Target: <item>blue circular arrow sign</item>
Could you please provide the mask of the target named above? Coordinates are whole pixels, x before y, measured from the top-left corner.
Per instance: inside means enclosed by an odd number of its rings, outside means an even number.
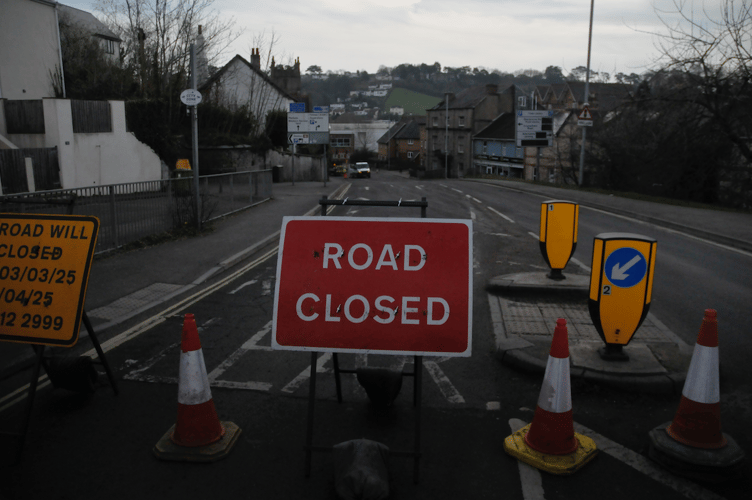
[[[623,288],[629,288],[641,282],[645,276],[647,271],[647,262],[642,253],[635,249],[630,247],[623,247],[612,252],[606,260],[605,266],[604,270],[609,281],[614,285]]]

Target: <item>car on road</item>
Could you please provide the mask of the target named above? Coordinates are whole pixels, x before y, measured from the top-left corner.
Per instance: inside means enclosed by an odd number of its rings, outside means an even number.
[[[349,177],[353,177],[370,178],[370,173],[371,175],[369,164],[366,162],[356,162],[350,169]]]

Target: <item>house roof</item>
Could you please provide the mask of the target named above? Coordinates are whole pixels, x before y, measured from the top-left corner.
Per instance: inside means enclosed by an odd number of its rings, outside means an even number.
[[[515,140],[515,115],[512,113],[502,113],[486,127],[477,133],[474,137],[474,139],[496,139]]]
[[[391,139],[395,138],[396,134],[406,126],[406,122],[400,121],[394,125],[383,135],[377,141],[377,143],[382,144],[387,144]]]
[[[420,139],[420,124],[416,121],[411,121],[403,127],[395,134],[394,139]]]
[[[473,109],[485,99],[488,94],[488,91],[486,85],[481,85],[468,88],[463,90],[449,99],[449,109]],[[444,99],[432,108],[428,108],[431,110],[441,110],[446,108],[446,99]]]
[[[286,98],[294,101],[297,99],[289,94],[272,80],[268,75],[258,69],[240,55],[236,55],[227,63],[204,83],[200,86],[199,90],[207,88],[216,82],[235,64],[245,65]]]
[[[598,103],[598,108],[602,110],[611,110],[615,108],[625,100],[631,91],[632,86],[628,84],[610,83],[591,83],[589,85],[589,92],[596,95]],[[585,82],[578,82],[567,82],[567,85],[578,103],[588,102],[585,98]]]
[[[58,4],[60,12],[72,23],[88,31],[97,36],[114,41],[121,41],[121,39],[104,24],[95,17],[92,13],[62,4]]]

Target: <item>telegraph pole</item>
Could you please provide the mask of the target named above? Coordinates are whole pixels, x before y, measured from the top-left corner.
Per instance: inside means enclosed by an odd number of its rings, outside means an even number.
[[[198,133],[197,116],[197,107],[195,104],[191,109],[192,139],[192,167],[193,171],[195,202],[196,226],[199,231],[201,230],[201,211],[199,177]],[[195,91],[197,86],[196,77],[195,45],[191,43],[190,48],[191,84],[191,88]]]

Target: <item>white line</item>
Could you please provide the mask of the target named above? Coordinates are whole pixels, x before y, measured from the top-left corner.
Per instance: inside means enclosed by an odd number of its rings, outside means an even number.
[[[221,375],[225,372],[239,359],[249,350],[257,350],[258,347],[264,347],[256,345],[261,339],[271,331],[272,321],[269,321],[265,326],[249,339],[207,375],[210,383],[217,379]]]
[[[477,203],[482,204],[482,201],[468,194],[465,196],[469,199],[471,199]]]
[[[177,342],[170,345],[162,350],[152,357],[148,359],[138,368],[129,372],[129,373],[123,376],[124,379],[130,379],[130,377],[135,376],[149,369],[166,356],[167,353],[181,344],[181,342]]]
[[[491,207],[488,207],[488,209],[492,211],[498,215],[512,223],[514,223],[514,221],[512,219],[498,211]]]
[[[273,385],[269,383],[259,382],[241,382],[221,380],[216,380],[211,383],[211,387],[215,387],[235,389],[250,390],[268,392]]]
[[[539,470],[523,462],[518,460],[518,466],[524,500],[544,500],[544,492],[542,484],[542,478]],[[518,419],[509,419],[510,427],[513,433],[524,427],[526,423]]]
[[[471,209],[470,213],[471,219],[472,221],[476,221],[476,215]]]
[[[419,185],[416,185],[415,188],[422,191],[423,190],[423,186]]]
[[[439,184],[441,187],[448,188],[448,186],[443,184]]]
[[[455,188],[450,188],[454,191],[459,193],[464,194],[463,191],[459,190]]]
[[[528,234],[534,238],[539,240],[539,235],[536,234],[532,232],[528,232]]]
[[[426,369],[448,402],[456,404],[466,403],[464,399],[435,361],[424,361],[424,365]]]
[[[105,353],[146,332],[165,321],[167,317],[197,302],[206,296],[226,285],[267,260],[278,252],[278,246],[221,280],[167,308],[137,325],[100,344]],[[28,383],[1,399],[0,403],[20,392],[29,390]],[[24,399],[24,394],[0,408],[0,413]],[[38,390],[48,386],[47,376],[43,375],[38,379],[39,383]],[[83,354],[83,356],[95,357],[97,351],[93,348]]]
[[[310,375],[310,365],[282,389],[282,392],[293,393],[304,383],[309,379]],[[318,373],[322,373],[326,371],[323,367],[325,363],[329,361],[332,357],[332,352],[327,352],[320,356],[317,361],[316,372]]]
[[[256,283],[258,281],[254,279],[244,283],[237,288],[230,292],[228,293],[230,294],[234,294],[238,291],[245,287]]]
[[[271,294],[271,280],[264,280],[262,283],[262,291],[261,296],[266,296]]]
[[[589,437],[594,440],[598,449],[635,469],[645,475],[669,487],[691,499],[704,500],[723,500],[723,498],[710,491],[704,489],[698,485],[670,474],[662,469],[645,457],[612,441],[605,437],[575,422],[574,425],[575,431]]]
[[[577,259],[573,257],[569,259],[577,265],[587,272],[591,272],[591,268],[583,263]]]

